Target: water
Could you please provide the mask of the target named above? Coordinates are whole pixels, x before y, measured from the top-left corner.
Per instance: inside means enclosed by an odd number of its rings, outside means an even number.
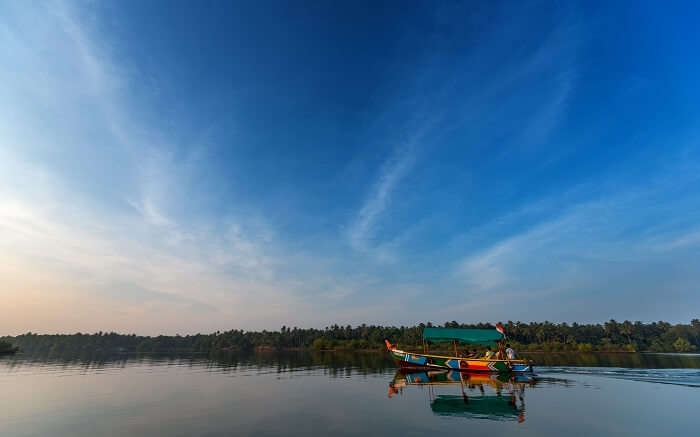
[[[700,355],[647,354],[531,355],[538,362],[536,379],[519,381],[448,373],[401,374],[386,354],[297,353],[232,355],[211,359],[192,357],[0,357],[0,436],[212,436],[403,435],[424,435],[436,433],[523,436],[579,436],[600,435],[623,436],[659,436],[679,432],[689,436],[700,434]]]

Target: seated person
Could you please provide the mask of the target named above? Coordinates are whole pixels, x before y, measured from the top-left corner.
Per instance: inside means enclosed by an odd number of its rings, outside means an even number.
[[[492,351],[490,346],[488,346],[484,356],[484,358],[489,359],[493,357],[494,356],[494,352]]]
[[[474,348],[468,356],[470,358],[478,358],[479,354],[476,348]]]
[[[504,356],[503,351],[503,345],[501,341],[498,341],[497,344],[497,350],[494,356],[495,359],[502,360]]]
[[[510,344],[506,344],[506,358],[509,360],[515,360],[516,358],[516,356],[514,350],[512,349]]]

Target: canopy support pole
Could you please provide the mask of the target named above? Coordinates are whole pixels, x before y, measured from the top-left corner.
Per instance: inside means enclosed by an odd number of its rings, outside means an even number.
[[[455,338],[453,341],[454,349],[455,358],[456,357],[458,357],[457,348],[457,341]]]
[[[460,372],[459,376],[460,378],[460,382],[462,393],[463,400],[466,405],[469,402],[468,397],[464,390],[464,384],[463,377],[465,376],[464,374]]]

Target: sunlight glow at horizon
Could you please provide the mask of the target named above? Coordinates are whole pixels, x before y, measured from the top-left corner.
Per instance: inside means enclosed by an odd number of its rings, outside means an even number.
[[[697,134],[699,103],[696,11],[673,12],[642,5],[634,11],[623,5],[527,5],[517,2],[489,6],[386,3],[380,10],[374,3],[277,8],[242,4],[174,2],[48,2],[0,4],[0,179],[0,334],[107,331],[180,334],[232,329],[277,329],[281,326],[321,327],[333,324],[413,324],[422,322],[536,320],[592,322],[614,319],[686,321],[696,317],[700,301],[700,147]]]

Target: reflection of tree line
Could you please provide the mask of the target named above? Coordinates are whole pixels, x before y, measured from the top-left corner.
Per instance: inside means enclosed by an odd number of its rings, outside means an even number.
[[[389,368],[393,373],[395,366],[390,356],[384,353],[363,353],[319,351],[265,351],[261,352],[226,352],[213,354],[208,356],[219,365],[232,365],[262,368],[270,368],[272,362],[280,372],[291,370],[321,368],[326,368],[331,376],[342,376],[346,374],[360,374],[383,373]]]
[[[143,352],[154,353],[202,353],[207,354],[257,349],[285,349],[348,350],[384,349],[383,339],[388,338],[406,348],[419,347],[422,343],[422,328],[435,326],[429,323],[410,327],[391,327],[364,325],[354,327],[334,325],[323,329],[304,329],[283,327],[278,331],[264,331],[256,332],[239,330],[182,336],[161,336],[153,337],[107,333],[60,335],[41,335],[30,333],[2,339],[28,353],[54,354],[125,353]],[[603,324],[531,323],[511,322],[503,323],[509,340],[520,351],[629,351],[688,352],[700,349],[700,320],[694,319],[691,323],[674,325],[664,322],[643,323],[626,321],[622,322],[610,321]],[[455,321],[444,323],[444,327],[461,328],[494,329],[493,324],[460,324]]]
[[[89,370],[93,369],[122,367],[142,363],[176,363],[180,365],[215,368],[219,371],[246,369],[266,369],[266,372],[280,372],[299,371],[324,368],[330,377],[342,377],[354,374],[382,374],[395,371],[395,364],[386,352],[377,353],[334,351],[219,351],[208,354],[172,353],[142,354],[111,353],[104,351],[95,351],[85,350],[77,354],[65,348],[62,352],[36,350],[31,353],[22,353],[15,359],[4,359],[4,365],[13,366],[20,366],[27,362],[47,363],[59,366],[79,366]],[[526,355],[534,360],[537,366],[563,366],[647,368],[700,368],[700,359],[695,356],[604,353],[538,353]]]
[[[234,371],[242,371],[252,369],[266,373],[281,373],[325,368],[329,377],[343,377],[351,375],[382,374],[395,371],[395,366],[388,354],[368,353],[353,353],[314,351],[268,351],[256,352],[228,351],[209,354],[191,354],[161,353],[157,354],[91,353],[74,354],[68,351],[60,353],[43,353],[35,351],[31,354],[24,353],[14,358],[3,361],[3,365],[11,368],[37,364],[47,364],[58,367],[82,368],[86,371],[108,368],[122,368],[139,364],[152,365],[172,365],[211,368],[219,372]]]

